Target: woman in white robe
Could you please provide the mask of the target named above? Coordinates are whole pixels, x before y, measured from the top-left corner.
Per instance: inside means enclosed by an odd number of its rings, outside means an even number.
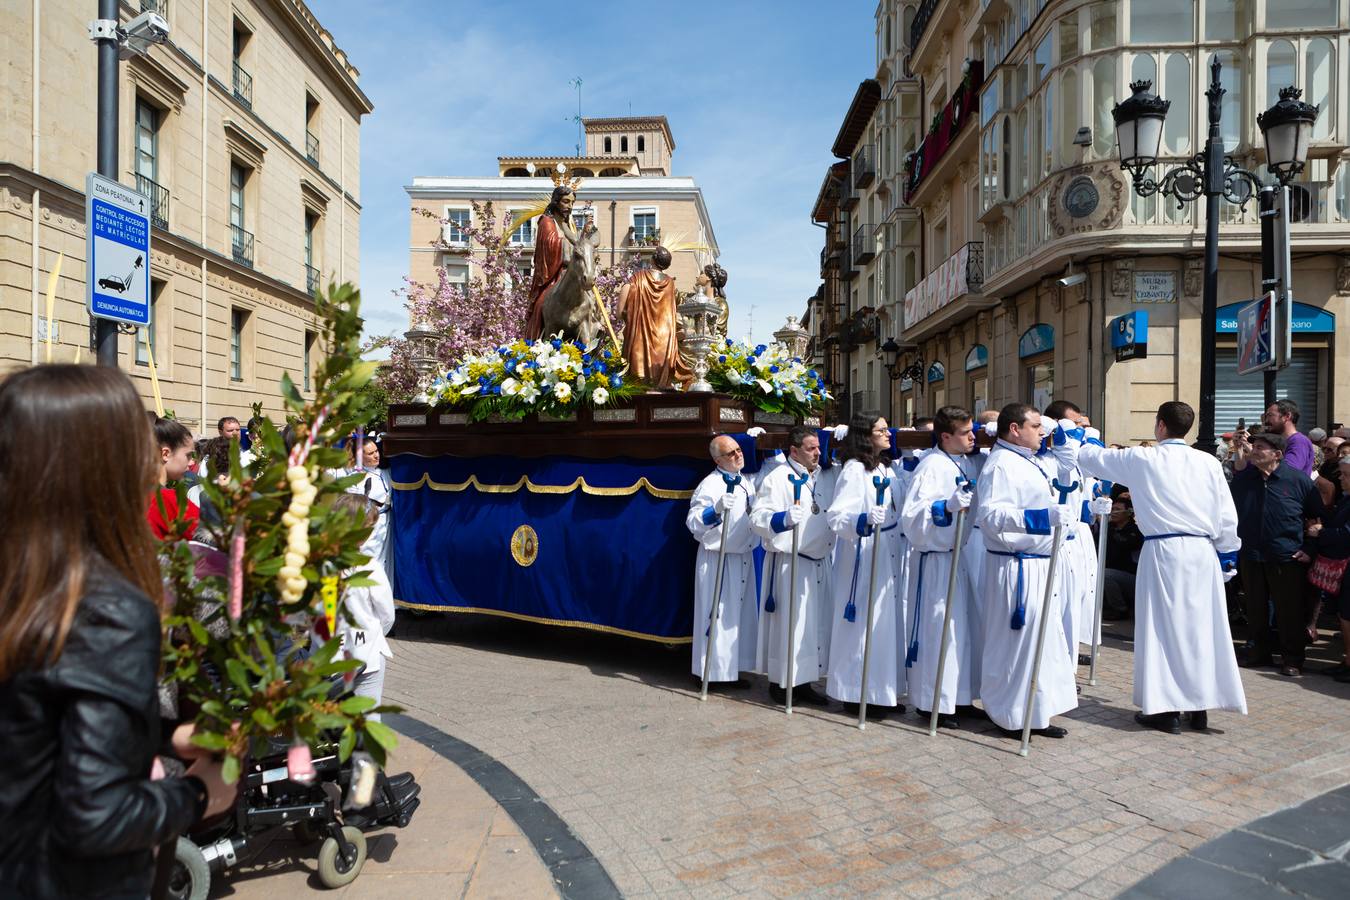
[[[828,670],[827,695],[846,704],[860,703],[867,610],[871,609],[872,634],[866,698],[871,708],[895,707],[904,690],[897,652],[903,625],[895,584],[896,546],[890,533],[899,521],[893,501],[890,469],[883,454],[890,442],[885,419],[861,416],[853,418],[841,456],[844,461],[827,516],[831,529],[838,538],[834,583],[834,614]],[[876,577],[868,596],[874,553]]]

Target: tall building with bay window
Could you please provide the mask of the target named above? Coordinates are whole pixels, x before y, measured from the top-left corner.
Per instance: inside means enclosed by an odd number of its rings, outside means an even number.
[[[410,199],[410,279],[420,283],[436,283],[441,269],[450,283],[468,283],[476,277],[473,260],[485,252],[472,244],[465,230],[474,220],[474,207],[491,203],[498,230],[507,214],[536,206],[548,198],[554,186],[548,175],[561,163],[568,177],[580,177],[573,217],[576,224],[588,223],[599,230],[599,265],[609,266],[628,258],[648,259],[659,245],[671,249],[673,260],[669,271],[681,292],[692,290],[697,273],[720,256],[716,238],[702,192],[693,177],[670,174],[675,144],[666,116],[584,118],[585,152],[582,156],[501,156],[494,176],[416,176],[405,189]],[[536,221],[523,222],[509,240],[522,249],[526,267],[521,277],[529,278]]]
[[[118,181],[145,194],[150,203],[152,325],[119,337],[120,363],[152,407],[150,364],[153,358],[165,406],[192,428],[214,435],[215,421],[226,414],[245,418],[256,401],[273,415],[281,415],[280,378],[287,371],[303,393],[309,393],[321,350],[311,294],[330,281],[359,281],[360,122],[373,106],[358,85],[359,73],[303,0],[242,0],[220,5],[190,0],[141,0],[119,5],[123,23],[144,11],[156,11],[170,23],[170,40],[119,64]],[[50,332],[55,362],[93,361],[85,302],[85,175],[96,168],[97,48],[87,34],[97,6],[74,0],[8,3],[0,47],[7,78],[0,105],[6,125],[0,140],[0,370],[42,361]],[[62,261],[50,329],[45,302],[48,280],[60,257]]]
[[[1120,441],[1152,438],[1152,413],[1163,399],[1199,400],[1199,346],[1211,340],[1217,348],[1217,424],[1222,431],[1262,411],[1262,377],[1237,375],[1237,309],[1261,293],[1257,202],[1221,204],[1218,326],[1211,336],[1200,333],[1205,205],[1137,194],[1118,162],[1111,110],[1139,79],[1171,102],[1155,177],[1200,151],[1207,135],[1205,92],[1213,60],[1221,63],[1222,140],[1232,161],[1269,181],[1257,117],[1291,84],[1320,109],[1306,168],[1291,184],[1293,335],[1292,364],[1278,375],[1277,392],[1300,403],[1303,428],[1350,420],[1350,371],[1336,363],[1350,345],[1350,121],[1346,71],[1350,60],[1350,4],[1343,0],[883,0],[876,9],[878,101],[859,138],[882,146],[877,180],[839,179],[817,199],[815,216],[848,218],[846,228],[870,224],[876,256],[846,282],[823,255],[819,306],[834,305],[833,330],[816,331],[814,347],[849,349],[819,360],[837,383],[852,378],[850,394],[878,389],[876,408],[897,419],[928,414],[947,402],[985,409],[1016,400],[1043,407],[1050,397],[1073,398]],[[1111,345],[1112,323],[1147,318],[1147,357],[1118,359]],[[888,337],[900,344],[904,379],[868,378]],[[875,303],[853,285],[875,276]],[[892,182],[883,162],[889,149],[899,170]],[[841,166],[857,170],[856,154]]]

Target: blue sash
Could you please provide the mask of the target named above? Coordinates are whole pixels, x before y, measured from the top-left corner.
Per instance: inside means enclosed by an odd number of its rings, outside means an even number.
[[[1016,584],[1017,604],[1012,616],[1010,626],[1014,630],[1021,630],[1025,624],[1025,612],[1026,608],[1024,592],[1024,582],[1023,561],[1027,559],[1050,559],[1049,555],[1029,553],[1017,551],[1011,552],[988,549],[989,554],[1017,559],[1017,580]]]

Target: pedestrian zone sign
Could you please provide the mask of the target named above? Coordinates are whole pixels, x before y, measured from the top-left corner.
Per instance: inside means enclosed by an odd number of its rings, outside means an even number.
[[[150,202],[146,196],[96,173],[88,173],[86,181],[86,291],[87,309],[91,316],[137,326],[149,326],[151,322],[149,263],[150,219]]]
[[[1271,292],[1241,307],[1237,316],[1238,346],[1237,374],[1243,375],[1265,370],[1276,366],[1272,339],[1273,335],[1272,320],[1276,300],[1275,292]]]

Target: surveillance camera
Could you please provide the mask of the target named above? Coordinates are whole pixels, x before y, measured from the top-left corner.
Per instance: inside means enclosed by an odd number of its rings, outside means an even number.
[[[1087,275],[1081,272],[1063,276],[1057,279],[1057,283],[1062,287],[1073,287],[1084,283],[1087,279]]]
[[[121,57],[125,59],[135,55],[142,55],[148,52],[149,45],[163,43],[168,40],[170,29],[168,22],[156,12],[144,12],[131,20],[120,31],[122,42]]]

